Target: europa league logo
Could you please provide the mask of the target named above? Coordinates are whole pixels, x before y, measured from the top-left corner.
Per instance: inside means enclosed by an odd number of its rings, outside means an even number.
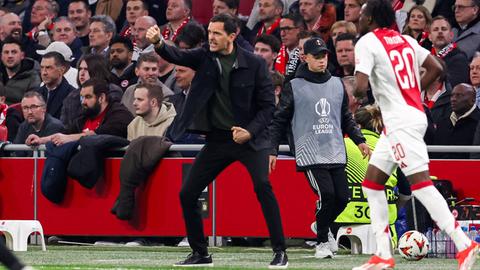
[[[326,117],[330,112],[330,105],[326,98],[321,98],[319,102],[316,103],[315,108],[316,113],[322,117]]]

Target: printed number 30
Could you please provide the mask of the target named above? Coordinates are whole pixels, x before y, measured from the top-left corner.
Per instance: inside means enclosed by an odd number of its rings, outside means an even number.
[[[414,53],[411,48],[407,47],[402,49],[401,51],[395,50],[390,51],[389,56],[393,64],[394,68],[395,75],[402,89],[402,90],[406,90],[416,88],[416,82],[413,70]]]

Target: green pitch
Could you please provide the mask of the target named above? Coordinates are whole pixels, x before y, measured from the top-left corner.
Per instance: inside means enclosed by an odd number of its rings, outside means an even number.
[[[171,265],[185,257],[190,252],[188,248],[168,247],[89,247],[67,246],[48,246],[46,252],[42,252],[37,246],[29,247],[29,252],[19,252],[15,253],[26,263],[32,265],[37,269],[53,270],[68,269],[174,269]],[[223,247],[221,248],[211,248],[210,251],[213,255],[215,269],[266,269],[272,257],[271,251],[266,248],[253,248]],[[369,257],[362,255],[351,255],[344,251],[333,259],[325,259],[321,260],[313,258],[314,250],[295,248],[288,248],[289,269],[307,269],[346,270],[364,263]],[[397,269],[410,270],[447,270],[457,269],[456,260],[450,259],[426,259],[416,262],[408,262],[396,256]],[[480,269],[480,264],[473,268]]]

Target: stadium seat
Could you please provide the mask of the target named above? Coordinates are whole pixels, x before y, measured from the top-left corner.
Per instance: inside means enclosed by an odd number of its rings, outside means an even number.
[[[35,232],[40,234],[42,250],[46,252],[46,248],[42,226],[38,220],[0,220],[0,230],[4,235],[6,239],[6,244],[8,249],[15,251],[27,251],[28,239],[31,234]]]
[[[340,227],[337,233],[337,245],[341,237],[343,236],[347,237],[350,241],[351,245],[351,254],[373,254],[376,250],[376,246],[375,237],[370,224],[362,224],[360,225],[356,225],[344,226]]]

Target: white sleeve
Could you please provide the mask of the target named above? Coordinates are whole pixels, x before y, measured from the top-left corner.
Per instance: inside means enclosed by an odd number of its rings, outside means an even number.
[[[403,37],[405,37],[412,47],[414,49],[417,61],[418,66],[421,67],[426,59],[430,53],[427,49],[423,48],[415,39],[407,35],[403,35]]]
[[[360,72],[370,77],[371,74],[374,67],[374,55],[371,49],[371,44],[369,45],[370,36],[371,32],[359,39],[355,46],[355,72]]]

